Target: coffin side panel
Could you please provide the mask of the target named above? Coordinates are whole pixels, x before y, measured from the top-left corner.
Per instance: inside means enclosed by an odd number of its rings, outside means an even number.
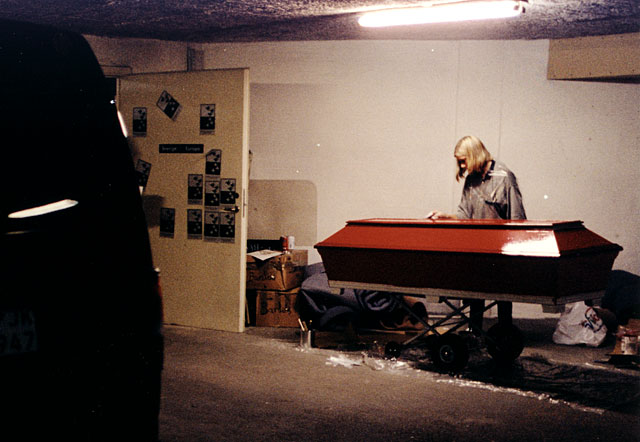
[[[346,281],[367,284],[380,284],[404,287],[442,289],[445,296],[446,290],[555,296],[560,292],[558,280],[558,261],[547,259],[479,254],[475,255],[454,253],[438,254],[425,252],[328,248],[318,248],[329,279],[336,281]]]

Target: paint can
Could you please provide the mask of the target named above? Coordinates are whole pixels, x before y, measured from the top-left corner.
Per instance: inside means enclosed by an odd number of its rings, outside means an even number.
[[[300,345],[302,348],[309,349],[314,347],[315,345],[315,331],[313,330],[301,330],[300,333]]]
[[[281,244],[281,248],[283,252],[287,252],[289,250],[288,237],[289,236],[281,236],[280,239]]]

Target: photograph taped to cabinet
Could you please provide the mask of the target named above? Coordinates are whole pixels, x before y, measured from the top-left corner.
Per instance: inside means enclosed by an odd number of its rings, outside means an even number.
[[[205,210],[204,225],[204,241],[220,241],[220,212],[211,210]]]
[[[203,200],[203,174],[188,174],[188,204],[202,204]]]
[[[147,119],[147,107],[134,107],[132,115],[132,132],[133,136],[139,137],[143,137],[147,135],[148,120]]]
[[[157,107],[161,109],[166,116],[175,121],[181,109],[181,106],[179,102],[165,90],[161,94],[157,102]]]
[[[138,159],[135,169],[137,180],[138,182],[138,186],[145,189],[150,175],[150,171],[152,166],[151,163],[145,161],[141,159]]]
[[[204,204],[206,208],[210,208],[217,209],[220,207],[220,180],[206,177],[204,187]]]
[[[221,167],[222,151],[219,149],[210,149],[206,155],[205,172],[207,176],[220,178],[221,172]]]
[[[202,239],[202,209],[187,209],[187,239]]]
[[[200,135],[210,135],[215,133],[215,104],[200,104]]]

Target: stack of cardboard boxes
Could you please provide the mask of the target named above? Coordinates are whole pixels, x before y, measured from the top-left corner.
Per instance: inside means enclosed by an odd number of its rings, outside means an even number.
[[[303,280],[307,263],[307,250],[294,249],[284,252],[265,250],[247,254],[247,298],[251,309],[253,302],[250,293],[255,291],[255,325],[261,327],[299,327],[298,315],[295,309],[296,298]]]

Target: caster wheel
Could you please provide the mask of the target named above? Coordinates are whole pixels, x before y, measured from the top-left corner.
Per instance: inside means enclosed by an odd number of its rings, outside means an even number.
[[[487,343],[487,350],[494,360],[503,363],[510,363],[519,357],[524,348],[524,339],[521,331],[516,327],[512,325],[496,324],[487,331],[488,338]]]
[[[434,341],[431,352],[432,359],[437,368],[442,371],[449,372],[457,372],[463,369],[467,364],[469,357],[469,352],[466,343],[462,337],[456,334],[446,334],[439,337]]]
[[[396,342],[392,341],[389,341],[385,346],[385,355],[389,357],[397,358],[401,354],[402,350],[402,345]]]

